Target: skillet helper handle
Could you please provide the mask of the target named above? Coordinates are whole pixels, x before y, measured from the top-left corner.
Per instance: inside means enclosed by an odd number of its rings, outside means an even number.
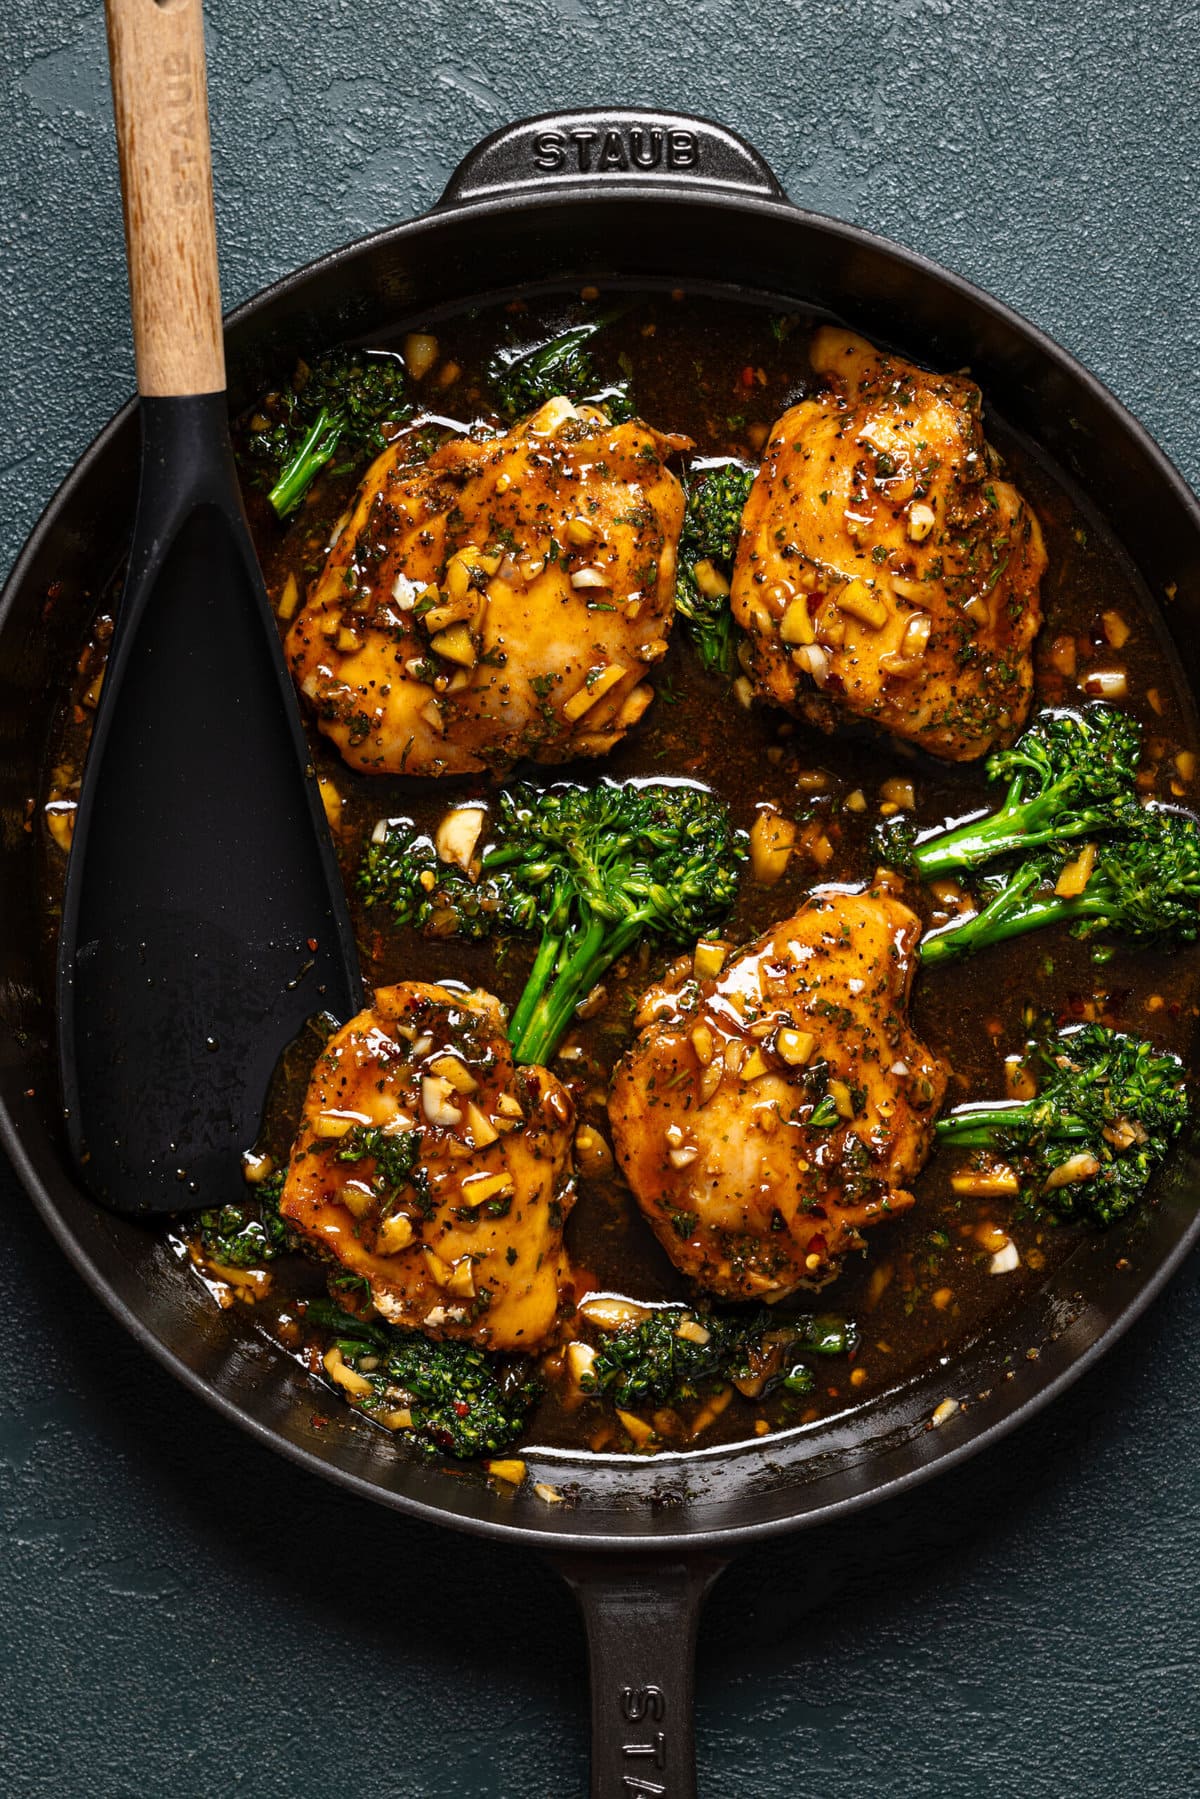
[[[109,54],[122,185],[138,387],[144,397],[183,397],[221,392],[226,387],[208,119],[202,0],[106,0]]]
[[[592,1724],[590,1799],[696,1799],[694,1711],[694,1662],[699,1615],[707,1591],[727,1563],[716,1558],[691,1556],[670,1561],[643,1558],[611,1559],[594,1556],[583,1559],[556,1558],[556,1565],[573,1590],[585,1620],[589,1652]]]
[[[674,186],[786,201],[782,186],[761,154],[741,136],[713,120],[645,108],[585,108],[523,120],[498,130],[467,153],[452,176],[438,205],[446,208],[506,195],[562,189],[586,182],[591,192],[601,182],[614,188],[663,181]]]

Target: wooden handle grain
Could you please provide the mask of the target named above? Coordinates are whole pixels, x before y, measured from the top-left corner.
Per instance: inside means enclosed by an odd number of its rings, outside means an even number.
[[[222,391],[225,378],[207,104],[202,0],[106,0],[109,52],[122,183],[138,387],[143,396],[188,396]]]

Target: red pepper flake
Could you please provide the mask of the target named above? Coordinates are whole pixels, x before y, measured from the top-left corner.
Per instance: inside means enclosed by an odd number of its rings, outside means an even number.
[[[468,1403],[462,1400],[454,1401],[454,1410],[457,1417],[464,1418],[469,1415],[470,1408]]]
[[[310,937],[306,940],[309,951],[315,953],[319,947],[318,940],[314,937]]]
[[[755,385],[756,376],[754,368],[750,365],[746,365],[741,372],[741,383],[743,387],[750,388]]]
[[[318,1413],[311,1415],[310,1421],[313,1427],[317,1429],[322,1429],[327,1427],[330,1421],[328,1417]]]

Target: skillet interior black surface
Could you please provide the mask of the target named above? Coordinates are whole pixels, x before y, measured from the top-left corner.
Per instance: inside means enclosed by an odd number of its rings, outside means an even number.
[[[273,1446],[385,1502],[463,1527],[512,1534],[565,1548],[646,1548],[734,1542],[857,1507],[964,1455],[1054,1395],[1134,1318],[1197,1236],[1195,1155],[1181,1154],[1162,1185],[1159,1204],[1130,1226],[1086,1242],[1038,1294],[956,1362],[873,1404],[766,1444],[644,1459],[531,1454],[531,1474],[551,1480],[570,1503],[550,1508],[528,1490],[499,1494],[477,1472],[409,1459],[350,1411],[323,1407],[313,1387],[262,1340],[232,1327],[151,1236],[94,1208],[77,1190],[64,1164],[48,1050],[50,1026],[37,926],[37,849],[24,817],[59,690],[94,597],[121,557],[131,523],[137,423],[128,410],[105,431],[54,501],[13,574],[0,607],[0,800],[5,825],[0,853],[0,1059],[5,1141],[37,1205],[79,1269],[134,1333],[198,1391]],[[1197,688],[1200,522],[1195,501],[1148,440],[1104,391],[1055,348],[991,301],[908,253],[791,207],[751,152],[692,123],[640,120],[648,128],[677,129],[696,144],[699,163],[640,175],[616,168],[593,176],[537,171],[546,126],[514,127],[477,151],[451,183],[452,206],[338,253],[279,284],[232,316],[229,337],[234,405],[297,350],[429,320],[474,298],[611,280],[764,295],[821,309],[936,366],[970,365],[991,403],[1045,452],[1107,518],[1155,595],[1176,594],[1164,617],[1192,692]],[[573,127],[627,131],[640,114],[555,122],[556,138],[571,148]],[[936,1431],[928,1418],[946,1396],[962,1408]]]

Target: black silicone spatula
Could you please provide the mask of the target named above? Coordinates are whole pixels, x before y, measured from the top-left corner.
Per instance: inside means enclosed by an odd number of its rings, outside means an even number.
[[[358,1008],[361,985],[341,881],[278,637],[246,526],[229,439],[209,147],[201,0],[107,0],[110,57],[123,188],[142,433],[141,482],[131,557],[84,774],[68,871],[58,963],[59,1051],[69,1139],[94,1196],[121,1212],[150,1213],[223,1203],[240,1193],[240,1154],[254,1142],[276,1059],[312,1015],[326,1010],[343,1019]]]

